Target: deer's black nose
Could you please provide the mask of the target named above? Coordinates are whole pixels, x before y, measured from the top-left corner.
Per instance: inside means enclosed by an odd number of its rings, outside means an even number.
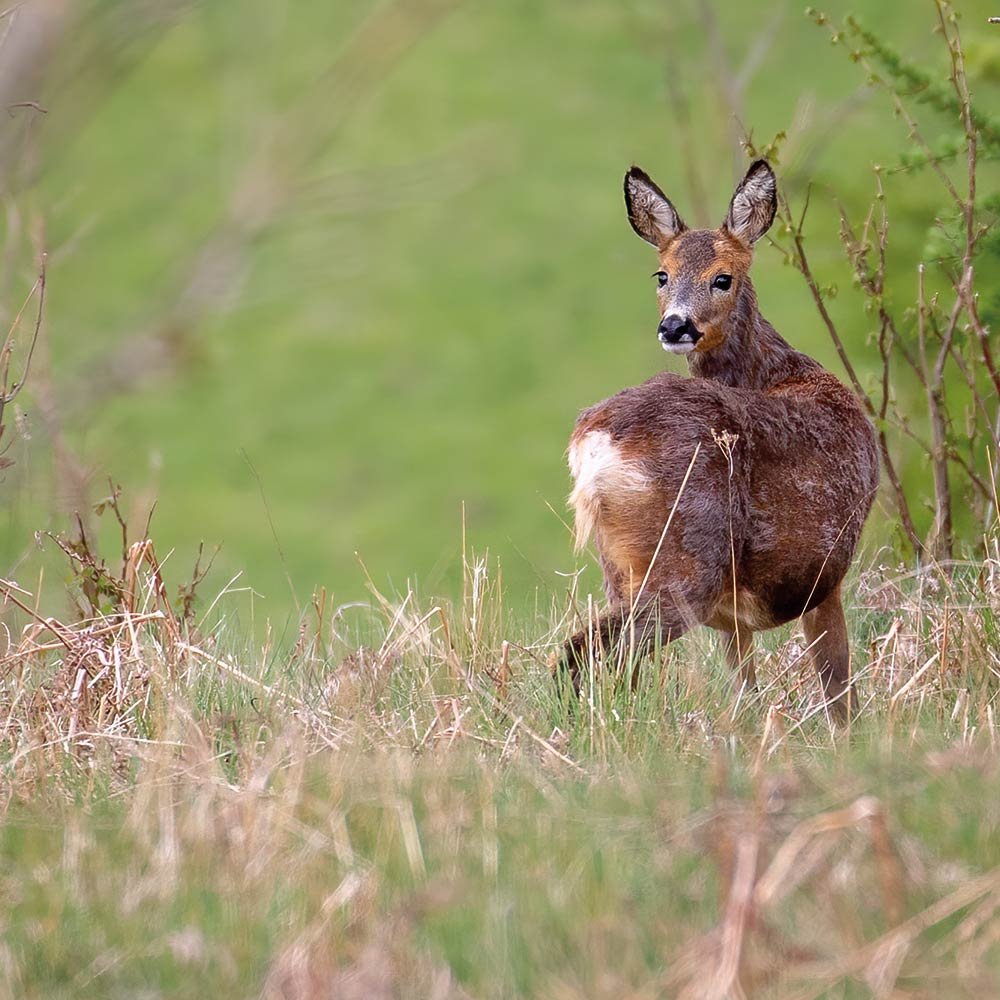
[[[660,340],[667,343],[677,343],[682,337],[695,335],[695,328],[689,319],[675,314],[663,318],[658,327],[658,335]]]

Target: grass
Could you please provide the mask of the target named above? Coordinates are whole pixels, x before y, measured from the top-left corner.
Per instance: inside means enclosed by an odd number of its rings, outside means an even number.
[[[0,998],[503,998],[980,997],[1000,994],[1000,797],[997,545],[985,561],[909,572],[882,565],[887,519],[875,513],[867,556],[847,592],[859,715],[848,731],[831,730],[802,639],[792,627],[761,637],[758,691],[738,691],[713,636],[698,630],[643,664],[636,687],[621,683],[626,663],[589,672],[579,702],[558,693],[545,662],[587,611],[594,569],[572,565],[560,514],[566,483],[560,456],[575,410],[653,370],[648,255],[625,227],[617,188],[623,167],[639,160],[672,192],[685,189],[663,70],[689,83],[702,183],[722,211],[731,186],[730,138],[703,23],[693,8],[647,3],[464,4],[423,31],[420,7],[263,3],[197,5],[156,33],[131,65],[112,40],[128,26],[111,0],[96,4],[44,94],[48,113],[32,178],[7,204],[9,257],[45,217],[51,309],[29,392],[47,384],[79,467],[68,479],[52,455],[51,405],[15,415],[17,465],[5,474],[6,580],[0,648]],[[799,121],[781,169],[793,201],[815,179],[811,257],[822,281],[843,286],[830,305],[863,373],[868,325],[836,250],[834,188],[855,213],[869,204],[871,160],[897,161],[902,138],[808,21],[793,12],[774,20],[772,46],[746,98],[758,139]],[[108,513],[64,565],[56,540],[25,556],[32,531],[61,525],[109,471],[138,499],[121,519],[135,527],[158,495],[156,556],[146,537],[106,565],[90,550],[124,530]],[[764,311],[793,342],[837,369],[801,283],[764,247],[754,270]],[[891,178],[895,282],[911,274],[940,209],[920,176]],[[932,53],[928,27],[899,2],[868,11],[869,23],[909,50]],[[968,58],[984,101],[994,85],[998,54],[978,32],[981,3],[968,11]],[[194,529],[226,545],[210,578],[178,592]],[[738,63],[759,40],[759,12],[727,10],[722,40]],[[375,25],[373,48],[357,42],[363,24]],[[325,582],[308,601],[302,580]]]
[[[849,733],[831,731],[800,642],[786,631],[766,637],[759,693],[738,693],[711,636],[695,632],[648,663],[634,692],[599,670],[578,704],[561,699],[543,662],[578,610],[571,606],[511,614],[488,562],[467,557],[464,598],[454,605],[374,592],[368,608],[335,608],[318,596],[293,642],[254,648],[230,617],[239,596],[224,596],[203,625],[157,597],[157,567],[111,577],[119,599],[96,619],[29,625],[2,656],[4,810],[0,819],[0,891],[3,897],[0,997],[244,997],[884,997],[992,995],[1000,984],[1000,783],[996,611],[991,567],[897,579],[874,569],[855,584],[851,626],[862,711]]]
[[[250,0],[202,5],[150,40],[142,60],[100,89],[100,49],[77,78],[47,85],[35,185],[17,195],[22,212],[41,211],[51,252],[47,332],[68,441],[98,493],[110,473],[134,500],[133,523],[144,524],[149,497],[159,497],[156,524],[162,543],[186,562],[199,538],[221,544],[220,583],[242,569],[277,623],[296,615],[285,570],[302,600],[319,581],[345,602],[365,597],[358,554],[381,587],[453,592],[462,574],[451,543],[465,507],[470,540],[502,560],[511,598],[526,610],[573,566],[559,518],[569,486],[562,455],[577,410],[653,373],[666,362],[655,341],[650,251],[627,228],[620,196],[621,174],[632,160],[645,165],[692,219],[684,159],[693,154],[709,205],[705,223],[722,216],[734,182],[729,115],[718,89],[719,73],[697,6],[644,2],[468,3],[425,28],[412,48],[358,95],[352,77],[316,86],[376,6],[368,2],[283,4]],[[788,195],[801,207],[806,180],[816,181],[807,229],[820,281],[840,286],[831,307],[862,373],[876,370],[868,318],[840,258],[836,195],[856,217],[867,209],[874,187],[871,163],[896,163],[907,140],[883,99],[861,93],[857,69],[796,6],[776,3],[773,12],[727,9],[719,25],[733,62],[739,67],[765,32],[772,42],[747,92],[746,121],[759,141],[791,127],[780,170]],[[175,352],[141,354],[125,384],[108,385],[117,362],[174,307],[263,134],[282,125],[309,148],[289,166],[292,182],[273,217],[249,242],[235,269],[243,280],[171,331]],[[33,438],[6,479],[3,560],[19,559],[44,510],[59,528],[75,502],[63,483],[51,483],[49,450],[36,399],[25,403]],[[764,312],[793,343],[841,371],[801,282],[770,247],[761,246],[754,271]],[[895,283],[911,298],[912,275],[940,207],[929,176],[890,178]],[[909,54],[945,72],[930,3],[919,17],[902,1],[867,6],[865,20]],[[990,106],[996,63],[985,0],[964,10],[970,67],[983,106]],[[665,62],[690,96],[696,133],[681,152],[665,81]],[[116,33],[95,17],[78,36],[113,47]],[[260,476],[282,547],[276,548],[247,456]],[[921,110],[930,136],[952,126]],[[876,514],[872,534],[884,541],[889,525]],[[923,471],[915,466],[906,476],[916,489]],[[838,19],[852,5],[825,4]]]

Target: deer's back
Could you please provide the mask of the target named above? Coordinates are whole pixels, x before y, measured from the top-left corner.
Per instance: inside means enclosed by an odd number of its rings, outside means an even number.
[[[817,366],[765,392],[731,388],[712,380],[662,373],[580,413],[570,444],[570,461],[576,482],[573,496],[579,535],[594,533],[606,570],[622,579],[644,573],[671,509],[677,504],[670,532],[679,542],[674,558],[683,563],[686,554],[711,588],[728,578],[731,595],[735,562],[738,607],[728,609],[734,616],[752,618],[755,629],[781,623],[817,605],[839,582],[846,571],[877,488],[878,464],[873,432],[856,399],[836,378]]]

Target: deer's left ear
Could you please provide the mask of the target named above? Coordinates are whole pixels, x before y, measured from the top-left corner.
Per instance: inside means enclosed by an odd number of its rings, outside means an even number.
[[[750,167],[733,195],[723,227],[747,246],[751,246],[765,234],[772,224],[777,207],[776,178],[770,166],[765,160],[756,160]]]

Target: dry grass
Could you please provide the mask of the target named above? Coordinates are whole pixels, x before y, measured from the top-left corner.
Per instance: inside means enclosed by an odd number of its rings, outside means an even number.
[[[1,585],[22,626],[7,633],[0,690],[5,816],[0,822],[0,892],[7,901],[0,962],[0,995],[23,997],[174,995],[259,995],[267,998],[532,996],[553,997],[927,996],[992,996],[1000,982],[1000,770],[996,756],[998,561],[896,578],[882,566],[862,574],[852,620],[862,713],[851,734],[831,732],[800,640],[779,634],[764,656],[760,693],[736,692],[709,637],[697,635],[665,652],[634,692],[600,674],[577,706],[563,704],[543,664],[585,602],[552,615],[533,643],[516,632],[485,562],[469,560],[464,598],[455,607],[375,594],[370,608],[333,608],[318,594],[290,648],[241,651],[217,604],[199,621],[190,601],[171,604],[150,542],[124,545],[119,569],[75,553],[102,611],[68,622],[42,615],[43,598],[6,581]]]

